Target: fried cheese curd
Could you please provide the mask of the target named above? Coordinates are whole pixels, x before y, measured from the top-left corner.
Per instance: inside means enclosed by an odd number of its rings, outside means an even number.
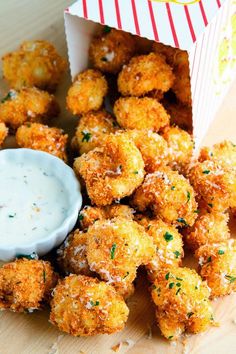
[[[99,110],[102,106],[105,95],[106,96],[108,89],[108,85],[106,80],[104,76],[97,70],[91,69],[87,69],[76,76],[72,85],[69,89],[66,97],[67,109],[74,115],[78,115],[86,113],[90,111],[94,111]]]
[[[139,266],[148,264],[153,258],[155,254],[155,247],[152,238],[146,233],[144,228],[134,221],[123,217],[119,217],[108,220],[99,220],[89,227],[87,233],[87,258],[91,270],[99,274],[101,278],[114,286],[118,293],[119,293],[126,298],[131,295],[133,291],[133,287],[132,283],[136,277],[136,271]]]
[[[26,122],[37,122],[41,123],[46,122],[49,118],[56,117],[60,111],[58,103],[56,101],[54,96],[45,91],[40,90],[34,87],[35,88],[22,88],[20,91],[10,90],[7,95],[0,104],[0,120],[13,129],[16,129],[20,126]]]
[[[52,290],[56,284],[58,276],[54,272],[49,262],[47,262],[40,260],[31,260],[24,258],[5,264],[0,268],[0,309],[9,309],[15,312],[22,312],[27,310],[31,312],[42,307],[43,303],[48,301]]]
[[[236,241],[232,239],[224,242],[212,244],[208,244],[201,247],[197,250],[195,255],[199,262],[200,268],[200,274],[203,279],[206,280],[208,285],[211,290],[211,298],[213,298],[226,295],[236,291]]]
[[[172,340],[176,340],[179,336],[185,332],[190,333],[197,333],[205,331],[211,324],[214,324],[213,315],[213,311],[209,300],[210,292],[206,282],[203,282],[201,278],[195,270],[173,266],[164,269],[160,269],[153,284],[151,293],[154,303],[157,307],[156,312],[156,318],[162,334],[166,338]]]
[[[43,151],[53,155],[67,162],[67,157],[65,149],[66,149],[66,145],[68,136],[65,133],[64,135],[62,130],[58,128],[52,127],[38,123],[27,123],[21,126],[17,129],[16,136],[16,141],[18,145],[23,148],[30,148],[30,149]]]
[[[211,210],[225,211],[230,207],[235,207],[236,203],[236,178],[235,171],[231,167],[220,161],[213,161],[207,160],[203,162],[198,162],[194,163],[188,173],[188,175],[190,182],[193,186],[199,198],[202,198]]]
[[[148,235],[152,237],[153,241],[156,248],[156,254],[152,261],[146,265],[146,267],[150,281],[154,281],[158,275],[159,270],[169,265],[177,267],[181,265],[183,256],[184,256],[182,236],[175,227],[170,225],[166,223],[160,219],[154,219],[152,220],[146,217],[139,217],[138,215],[138,219],[135,219],[138,223],[145,227],[145,230]]]
[[[229,220],[229,216],[228,213],[224,213],[216,211],[208,212],[204,210],[199,216],[194,225],[190,228],[186,229],[185,237],[185,241],[188,248],[194,251],[200,247],[206,244],[210,244],[225,241],[230,238],[230,232],[228,224]]]
[[[159,103],[156,99],[148,97],[139,98],[137,97],[121,97],[115,102],[114,109],[114,113],[119,124],[122,128],[127,129],[145,129],[152,130],[156,132],[161,128],[169,124],[169,116],[166,111],[162,104]]]
[[[87,256],[86,252],[87,246],[86,247],[87,238],[86,234],[78,229],[77,229],[69,235],[66,239],[61,247],[57,251],[57,261],[60,267],[64,274],[71,274],[69,273],[91,276],[94,274],[90,270],[87,260]]]
[[[189,132],[190,133],[192,133],[193,129],[192,122],[192,108],[179,102],[171,102],[165,99],[161,102],[170,116],[170,124],[172,125],[176,125],[180,128]]]
[[[124,64],[128,62],[134,54],[135,50],[135,42],[134,38],[131,34],[124,32],[120,30],[112,29],[105,27],[103,33],[93,38],[90,44],[89,52],[89,56],[93,66],[103,72],[111,73],[115,74],[119,72]]]
[[[130,207],[131,206],[119,204],[116,204],[112,205],[103,207],[89,206],[85,206],[80,212],[79,217],[80,225],[83,230],[86,230],[89,226],[93,225],[95,221],[99,220],[110,219],[117,217],[122,217],[133,220],[134,216],[135,210]]]
[[[53,298],[51,302],[50,322],[56,326],[62,331],[70,334],[74,336],[90,336],[100,334],[109,334],[117,332],[123,329],[127,320],[129,314],[129,310],[122,297],[117,293],[113,287],[106,283],[97,279],[85,276],[72,274],[59,282],[53,292]]]
[[[136,147],[140,150],[145,166],[145,171],[149,173],[155,172],[161,165],[166,165],[169,161],[169,152],[167,143],[163,137],[156,133],[150,130],[139,130],[133,129],[131,130],[127,130],[124,134],[134,141]]]
[[[167,141],[169,152],[169,164],[171,168],[180,172],[181,173],[185,174],[193,156],[194,146],[194,142],[192,136],[187,132],[183,130],[176,126],[169,127],[165,127],[162,133],[162,137]]]
[[[142,96],[154,90],[159,90],[163,92],[167,91],[172,87],[174,80],[174,75],[170,66],[166,63],[165,58],[161,55],[153,53],[149,53],[151,54],[137,56],[132,58],[128,64],[124,66],[119,74],[118,79],[118,89],[120,93],[124,96]]]
[[[4,123],[0,122],[0,147],[4,142],[4,141],[6,138],[8,134],[8,129]]]
[[[107,134],[113,133],[117,130],[117,126],[116,122],[110,114],[105,111],[98,111],[96,112],[90,112],[82,115],[77,126],[75,136],[72,143],[74,148],[78,151],[80,155],[87,153],[92,150],[96,147],[102,146],[104,140]]]
[[[3,75],[11,87],[18,90],[24,87],[31,87],[35,86],[41,89],[44,89],[48,91],[54,91],[60,81],[62,76],[67,68],[67,63],[57,52],[54,46],[50,42],[39,40],[33,41],[26,41],[22,43],[19,49],[3,56]]]
[[[100,206],[110,205],[115,200],[131,195],[136,188],[142,183],[144,176],[144,163],[140,152],[135,145],[132,140],[128,139],[125,135],[121,135],[109,134],[101,148],[97,148],[75,159],[74,165],[74,169],[77,175],[81,176],[85,182],[88,194],[93,204]]]
[[[232,168],[236,169],[236,145],[234,144],[230,141],[225,140],[225,141],[216,144],[211,147],[211,148],[207,147],[203,147],[200,152],[199,159],[197,159],[201,162],[203,162],[207,160],[220,161],[222,162],[231,168]]]
[[[167,166],[161,166],[156,172],[146,175],[143,183],[135,192],[132,199],[132,203],[138,210],[142,212],[146,210],[151,209],[155,216],[159,216],[164,221],[181,227],[192,226],[197,218],[196,209],[197,211],[197,204],[195,200],[195,192],[187,179],[176,171],[171,170],[171,168]]]

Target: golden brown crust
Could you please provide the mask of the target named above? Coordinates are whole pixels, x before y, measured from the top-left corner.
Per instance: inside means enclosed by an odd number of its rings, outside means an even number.
[[[43,151],[62,159],[66,162],[67,161],[66,148],[67,139],[68,137],[61,129],[49,127],[45,125],[37,123],[27,123],[17,129],[16,136],[16,140],[17,144],[21,147],[37,150]]]
[[[4,123],[0,122],[0,146],[2,145],[8,134],[8,129]]]
[[[89,336],[99,334],[109,334],[117,332],[123,329],[128,317],[129,310],[121,296],[117,294],[114,288],[104,282],[100,282],[98,279],[82,276],[70,275],[58,283],[53,293],[53,299],[51,302],[51,306],[50,321],[61,330],[74,336]]]

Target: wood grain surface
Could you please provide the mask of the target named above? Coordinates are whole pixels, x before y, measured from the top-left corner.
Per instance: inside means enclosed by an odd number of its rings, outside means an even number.
[[[220,327],[215,327],[203,334],[195,336],[188,336],[175,343],[170,343],[163,339],[154,323],[154,309],[150,301],[150,297],[148,293],[146,280],[141,275],[138,280],[136,293],[128,302],[131,311],[126,329],[122,332],[110,336],[106,335],[89,338],[74,338],[60,332],[48,322],[48,310],[29,314],[16,314],[5,311],[0,314],[0,354],[103,354],[114,353],[112,347],[121,342],[119,353],[140,354],[232,354],[236,353],[236,294],[219,299],[213,302],[216,320],[220,323]],[[63,18],[63,9],[74,1],[56,0],[10,0],[6,1],[0,0],[0,55],[15,48],[23,39],[46,39],[52,41],[56,46],[61,54],[66,55],[66,49]],[[226,138],[236,141],[236,81],[233,85],[203,143],[208,145]],[[65,93],[70,81],[69,72],[58,89],[57,96],[61,104],[62,112],[58,124],[71,133],[76,121],[65,110]],[[6,86],[1,79],[0,84],[0,96],[5,92]],[[14,143],[12,139],[8,139],[7,145]],[[233,230],[236,219],[232,224],[232,234],[236,235]],[[187,259],[186,264],[193,262]]]

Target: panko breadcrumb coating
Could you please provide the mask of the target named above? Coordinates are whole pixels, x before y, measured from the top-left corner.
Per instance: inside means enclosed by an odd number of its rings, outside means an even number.
[[[201,247],[196,251],[196,256],[198,259],[200,267],[200,274],[203,279],[207,281],[207,283],[211,290],[211,298],[213,298],[226,295],[236,291],[236,241],[232,239],[224,242],[213,244],[208,244]]]
[[[125,129],[145,129],[152,130],[156,132],[161,128],[169,124],[169,116],[163,106],[156,99],[148,97],[139,98],[135,97],[127,97],[123,98],[119,98],[115,103],[114,108],[114,113],[120,126]]]
[[[143,217],[136,221],[145,227],[145,231],[152,237],[154,245],[156,246],[156,255],[150,263],[146,265],[146,270],[147,268],[149,278],[152,282],[155,280],[158,274],[159,270],[164,268],[167,266],[172,265],[177,267],[181,265],[183,256],[184,256],[182,236],[181,235],[176,228],[164,222],[160,219],[154,219],[152,220],[146,217]]]
[[[100,109],[103,103],[103,100],[107,93],[108,89],[108,85],[106,79],[98,70],[88,69],[77,75],[72,85],[69,89],[67,95],[66,101],[68,110],[73,114],[76,115],[87,113],[94,110],[95,111]]]
[[[132,139],[136,146],[140,151],[145,164],[145,171],[149,173],[154,172],[162,165],[166,165],[169,161],[169,153],[167,143],[162,136],[150,130],[138,130],[134,129],[132,130],[128,130],[124,133],[131,139]]]
[[[24,87],[33,87],[33,86],[50,91],[54,91],[67,67],[67,63],[57,52],[54,46],[50,42],[39,40],[33,41],[26,41],[22,43],[19,49],[3,56],[3,75],[11,87],[18,90]]]
[[[99,220],[89,227],[87,233],[87,257],[90,269],[98,273],[103,280],[107,281],[115,287],[117,291],[125,297],[130,296],[130,287],[136,276],[136,269],[141,265],[148,264],[153,258],[155,254],[155,248],[151,237],[146,233],[144,228],[134,221],[122,217],[119,217],[108,220]]]
[[[170,121],[171,125],[176,125],[180,128],[187,131],[191,134],[193,132],[192,119],[192,108],[179,102],[170,102],[166,99],[162,101],[162,103],[165,108],[170,116]]]
[[[190,181],[198,195],[199,198],[202,198],[211,210],[225,211],[230,207],[234,207],[236,204],[236,178],[235,171],[224,163],[220,161],[213,161],[207,160],[203,162],[197,162],[193,164],[188,174]]]
[[[124,66],[118,77],[118,89],[120,93],[124,96],[141,96],[146,94],[154,90],[159,90],[165,92],[169,90],[172,86],[174,81],[174,75],[170,66],[166,62],[163,56],[155,53],[149,53],[151,54],[133,57],[128,64]]]
[[[230,141],[225,140],[225,141],[216,144],[211,147],[211,148],[207,147],[203,147],[200,152],[199,159],[200,162],[203,162],[207,160],[220,161],[227,165],[229,168],[233,168],[236,169],[236,145],[234,144]]]
[[[192,226],[197,216],[196,212],[197,208],[197,204],[195,200],[195,192],[187,179],[176,171],[172,171],[170,167],[166,166],[161,166],[158,171],[151,174],[147,174],[142,185],[135,191],[132,201],[133,205],[138,208],[138,210],[142,212],[149,208],[153,211],[154,215],[161,217],[165,222],[180,226],[181,227]]]
[[[191,250],[195,250],[201,246],[208,244],[216,243],[224,241],[230,238],[230,231],[228,225],[229,217],[228,213],[224,213],[216,211],[208,212],[204,211],[199,217],[196,221],[192,228],[186,229],[185,240],[187,245]]]
[[[67,161],[67,157],[65,149],[66,149],[66,145],[68,136],[60,129],[37,123],[27,123],[17,129],[16,136],[16,141],[19,146],[23,148],[28,148],[43,151],[53,155],[66,161]]]
[[[57,276],[54,272],[49,262],[47,262],[40,260],[29,260],[25,258],[22,258],[9,263],[4,264],[0,269],[0,309],[9,309],[15,312],[22,312],[26,310],[31,312],[42,307],[43,303],[49,299],[51,292],[57,281]]]
[[[206,284],[196,272],[197,271],[187,268],[182,268],[173,266],[165,269],[161,269],[157,274],[157,277],[152,287],[152,292],[151,292],[154,303],[157,306],[156,313],[157,322],[164,337],[170,340],[176,340],[183,332],[192,333],[197,333],[205,331],[211,324],[214,324],[213,315],[213,311],[209,299],[210,291]]]
[[[140,152],[135,145],[132,140],[128,139],[125,135],[120,135],[110,134],[105,141],[103,147],[94,149],[88,153],[83,155],[75,160],[74,165],[74,169],[77,174],[82,177],[86,184],[87,191],[92,203],[101,206],[110,205],[115,200],[131,195],[136,188],[142,183],[144,176],[144,163]]]
[[[85,230],[90,226],[93,225],[95,221],[100,220],[107,219],[111,219],[117,217],[122,217],[133,220],[134,216],[135,210],[130,207],[131,206],[119,204],[116,204],[112,205],[103,207],[89,206],[85,206],[80,212],[79,217],[80,225],[84,231]]]
[[[93,38],[90,44],[89,52],[89,56],[93,66],[103,72],[113,73],[113,74],[117,73],[121,70],[122,66],[130,60],[134,53],[135,49],[135,42],[134,38],[131,34],[124,32],[120,30],[112,29],[105,27],[105,31],[97,37]]]
[[[103,145],[103,141],[107,134],[113,133],[117,130],[117,126],[116,122],[110,114],[104,111],[98,111],[96,112],[90,112],[86,114],[82,115],[77,126],[75,136],[72,143],[74,148],[78,151],[81,156],[84,153],[88,153],[89,151],[94,149],[95,147],[99,147]]]
[[[0,120],[13,129],[16,129],[20,126],[26,122],[35,122],[44,123],[49,119],[58,115],[60,111],[58,103],[56,101],[54,96],[45,91],[40,90],[34,87],[35,88],[24,88],[19,91],[10,90],[6,96],[0,104]]]
[[[4,123],[0,122],[0,146],[2,145],[4,141],[8,134],[8,129]]]
[[[192,136],[187,132],[175,126],[170,127],[166,127],[163,131],[162,136],[167,142],[169,150],[169,160],[170,160],[169,164],[171,168],[180,172],[184,174],[187,170],[193,156],[194,146],[194,142]]]
[[[77,229],[69,235],[66,239],[61,247],[57,251],[58,256],[57,260],[60,267],[64,274],[71,274],[69,273],[91,276],[93,275],[88,265],[86,253],[86,246],[87,238],[86,233],[84,233],[78,229]]]
[[[108,284],[97,279],[84,276],[71,275],[60,281],[54,290],[51,305],[50,322],[57,326],[62,331],[70,334],[74,336],[90,336],[100,334],[109,334],[117,332],[123,329],[128,318],[129,310],[122,297],[118,294],[116,292],[114,288]]]

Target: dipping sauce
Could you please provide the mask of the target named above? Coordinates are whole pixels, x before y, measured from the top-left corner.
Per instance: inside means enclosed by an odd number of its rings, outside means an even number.
[[[61,225],[67,216],[67,211],[69,203],[67,193],[62,184],[57,178],[32,162],[19,163],[8,161],[0,167],[0,242],[1,246],[8,245],[20,245],[29,244],[37,239],[44,238],[55,229]]]

